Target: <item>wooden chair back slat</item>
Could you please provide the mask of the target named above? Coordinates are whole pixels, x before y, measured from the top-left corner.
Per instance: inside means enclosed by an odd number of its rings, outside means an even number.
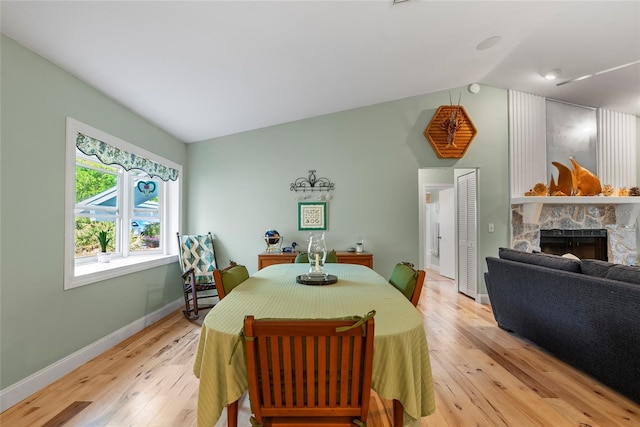
[[[337,406],[337,387],[338,383],[337,379],[338,371],[338,354],[337,350],[338,346],[338,338],[334,336],[330,338],[329,367],[329,406]]]
[[[312,337],[305,337],[305,368],[306,376],[305,380],[306,398],[306,402],[316,402],[315,390],[316,390],[315,378],[317,370],[317,361],[315,353],[316,340]]]
[[[319,337],[318,342],[318,384],[317,391],[318,407],[323,408],[328,406],[327,395],[327,360],[326,355],[328,350],[327,343],[330,339],[326,337]]]
[[[340,401],[339,406],[345,407],[349,405],[350,396],[349,391],[349,387],[350,383],[349,379],[350,375],[350,363],[349,359],[350,345],[350,339],[346,339],[342,341],[341,350],[340,377]]]
[[[355,402],[358,401],[360,392],[359,381],[361,369],[361,365],[357,363],[353,363],[351,367],[352,373],[350,386],[351,394],[351,402]],[[363,350],[362,349],[362,341],[358,340],[354,340],[353,345],[353,349],[354,353],[360,354]]]
[[[303,351],[303,337],[299,336],[294,336],[294,344],[295,342],[294,350],[296,355],[294,364],[295,368],[295,401],[289,401],[291,406],[296,407],[304,407],[304,397],[305,393],[304,386],[304,382],[303,357],[300,357],[304,354]]]
[[[275,407],[279,407],[283,405],[282,393],[283,385],[283,381],[287,381],[287,374],[281,367],[280,340],[276,337],[271,337],[269,341],[270,341],[271,358],[272,364],[269,370],[273,385],[273,403]]]

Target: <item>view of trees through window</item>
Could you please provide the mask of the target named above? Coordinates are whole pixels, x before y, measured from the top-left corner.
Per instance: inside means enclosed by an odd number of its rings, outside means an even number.
[[[116,166],[105,165],[99,161],[76,156],[76,203],[75,226],[75,258],[91,256],[102,251],[97,236],[100,231],[106,231],[108,237],[107,252],[122,252],[122,245],[129,245],[128,252],[157,250],[160,246],[160,223],[158,215],[158,190],[160,183],[149,178],[145,173],[138,171],[127,172]],[[132,208],[130,214],[123,216],[123,197],[129,197]],[[127,227],[117,225],[125,221],[131,224]],[[133,184],[125,185],[127,181]]]

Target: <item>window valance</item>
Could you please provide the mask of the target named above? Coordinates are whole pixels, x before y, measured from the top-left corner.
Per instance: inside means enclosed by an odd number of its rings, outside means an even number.
[[[77,133],[76,146],[82,153],[89,155],[94,155],[102,162],[106,164],[116,164],[128,171],[132,169],[138,169],[144,171],[152,177],[157,177],[165,181],[171,180],[175,181],[178,177],[178,172],[177,170],[112,146],[104,142],[81,133]]]

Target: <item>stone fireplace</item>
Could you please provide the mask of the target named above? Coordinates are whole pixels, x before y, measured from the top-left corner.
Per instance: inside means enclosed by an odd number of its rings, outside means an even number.
[[[564,235],[583,235],[587,236],[602,235],[602,230],[606,230],[606,257],[602,257],[610,262],[628,265],[638,265],[638,258],[636,218],[639,204],[604,204],[601,197],[595,204],[581,203],[554,203],[561,201],[554,198],[545,198],[544,202],[534,204],[536,197],[512,200],[512,248],[527,251],[541,251],[541,234],[554,234],[544,230],[563,230]],[[575,250],[566,250],[573,253],[580,257],[596,258],[588,249],[586,253],[579,253]],[[575,197],[563,199],[582,199]],[[579,202],[589,201],[585,198]],[[555,251],[547,250],[548,254]],[[528,203],[513,203],[522,201]]]

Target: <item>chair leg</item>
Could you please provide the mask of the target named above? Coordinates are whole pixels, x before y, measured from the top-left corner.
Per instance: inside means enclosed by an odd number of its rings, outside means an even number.
[[[237,400],[227,405],[226,410],[227,408],[227,421],[228,427],[237,427],[238,413],[239,409],[238,400]]]
[[[196,287],[194,284],[192,287],[192,295],[193,301],[192,299],[193,307],[193,311],[196,318],[198,318],[199,317],[198,312],[198,300]]]
[[[403,413],[404,411],[402,403],[398,400],[393,399],[393,426],[396,427],[402,427],[403,425]]]

